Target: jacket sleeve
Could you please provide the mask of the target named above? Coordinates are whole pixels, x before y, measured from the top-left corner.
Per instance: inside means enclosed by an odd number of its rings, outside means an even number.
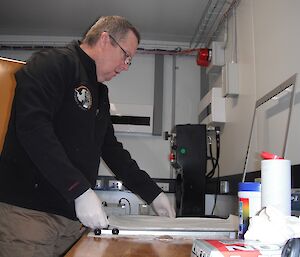
[[[85,191],[91,186],[87,180],[77,168],[75,168],[69,159],[61,143],[56,136],[53,121],[55,114],[59,109],[63,99],[66,86],[71,83],[69,80],[71,76],[70,67],[66,63],[65,57],[52,56],[48,53],[39,53],[38,58],[34,58],[27,63],[16,75],[17,84],[15,96],[16,120],[16,132],[22,146],[43,177],[69,202],[73,201],[77,197]]]
[[[123,182],[125,187],[134,193],[138,195],[149,204],[159,195],[162,191],[146,172],[140,169],[137,164],[135,160],[132,159],[130,153],[124,149],[122,144],[118,142],[114,134],[114,130],[110,119],[105,139],[104,144],[102,148],[102,158],[115,175],[119,179]]]

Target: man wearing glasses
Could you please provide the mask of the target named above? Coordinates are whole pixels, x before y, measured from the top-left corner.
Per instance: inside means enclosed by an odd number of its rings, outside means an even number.
[[[162,191],[145,171],[141,170],[136,163],[115,137],[109,111],[108,89],[103,83],[129,68],[132,58],[135,54],[140,40],[139,32],[124,18],[117,16],[107,16],[99,19],[86,34],[82,42],[74,42],[63,49],[46,50],[36,53],[16,75],[17,86],[8,130],[0,160],[0,256],[41,256],[60,256],[79,238],[83,231],[81,224],[92,229],[107,227],[108,221],[100,200],[93,190],[97,178],[100,156],[115,174],[118,179],[123,181],[126,188],[137,194],[149,204],[153,206],[158,215],[175,217],[175,211]]]

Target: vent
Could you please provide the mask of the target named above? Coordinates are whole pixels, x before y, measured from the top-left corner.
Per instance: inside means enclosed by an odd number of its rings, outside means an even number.
[[[110,103],[110,109],[111,117],[114,128],[116,132],[139,133],[152,133],[153,127],[153,106],[151,105],[124,104],[116,104]]]

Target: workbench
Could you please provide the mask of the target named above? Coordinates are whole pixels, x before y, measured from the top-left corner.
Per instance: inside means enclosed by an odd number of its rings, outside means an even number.
[[[162,237],[128,237],[122,236],[100,237],[88,237],[86,233],[70,250],[64,257],[142,257],[190,257],[193,241],[192,239],[182,239],[180,238],[166,239]]]
[[[110,228],[100,230],[98,234],[96,231],[90,231],[81,238],[65,256],[68,257],[144,257],[190,257],[194,238],[217,239],[230,238],[232,239],[236,237],[236,230],[238,226],[238,217],[232,215],[225,219],[218,218],[180,217],[173,219],[166,217],[134,215],[126,216],[109,216]],[[117,232],[114,233],[115,228]]]

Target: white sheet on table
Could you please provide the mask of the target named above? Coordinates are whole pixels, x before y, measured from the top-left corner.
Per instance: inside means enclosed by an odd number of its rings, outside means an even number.
[[[147,230],[183,230],[200,231],[198,230],[207,231],[237,231],[239,222],[238,217],[234,215],[230,215],[227,219],[217,218],[193,217],[184,217],[172,218],[156,216],[142,215],[129,215],[127,216],[111,216],[108,218],[110,226],[111,227],[122,229]]]

